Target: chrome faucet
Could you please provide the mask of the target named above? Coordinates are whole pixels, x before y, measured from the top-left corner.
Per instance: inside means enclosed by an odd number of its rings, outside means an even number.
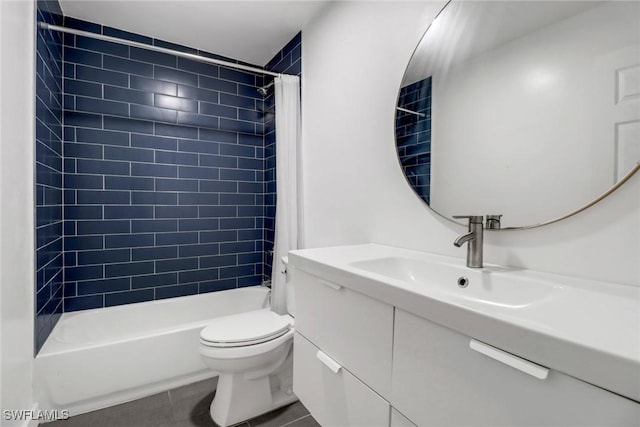
[[[461,235],[454,242],[455,247],[461,247],[464,243],[468,243],[467,250],[467,255],[466,266],[472,268],[483,268],[483,216],[453,216],[454,219],[469,219],[468,233]]]

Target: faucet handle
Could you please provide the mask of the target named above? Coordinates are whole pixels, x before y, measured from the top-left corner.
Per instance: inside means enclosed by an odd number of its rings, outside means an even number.
[[[483,224],[483,217],[481,214],[480,216],[474,215],[454,215],[453,218],[456,219],[469,219],[469,224]]]
[[[492,215],[486,215],[486,228],[489,229],[500,229],[501,227],[501,220],[502,214],[496,214]]]

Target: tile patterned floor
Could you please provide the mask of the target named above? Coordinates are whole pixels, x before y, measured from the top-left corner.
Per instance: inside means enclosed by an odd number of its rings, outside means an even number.
[[[214,394],[215,380],[209,379],[174,389],[145,398],[103,409],[42,425],[44,427],[216,427],[209,414],[209,407]],[[320,427],[300,401],[290,405],[241,423],[236,427]]]

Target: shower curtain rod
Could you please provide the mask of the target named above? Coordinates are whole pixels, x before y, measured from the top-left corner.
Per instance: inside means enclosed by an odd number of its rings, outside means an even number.
[[[48,30],[88,37],[104,41],[116,43],[150,50],[181,57],[188,59],[227,67],[276,77],[280,77],[287,74],[273,72],[259,68],[206,57],[190,53],[182,52],[171,49],[161,47],[105,35],[98,34],[49,24],[44,22],[38,22],[40,28]]]
[[[407,113],[415,115],[419,117],[426,117],[426,115],[427,114],[414,111],[401,107],[396,107],[396,110]]]

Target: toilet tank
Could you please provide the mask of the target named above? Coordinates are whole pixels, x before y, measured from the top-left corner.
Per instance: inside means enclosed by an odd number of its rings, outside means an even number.
[[[282,265],[285,272],[285,285],[286,299],[287,313],[293,317],[295,317],[295,301],[294,288],[292,283],[291,276],[288,271],[289,267],[288,262],[288,257],[284,256],[281,260]]]

